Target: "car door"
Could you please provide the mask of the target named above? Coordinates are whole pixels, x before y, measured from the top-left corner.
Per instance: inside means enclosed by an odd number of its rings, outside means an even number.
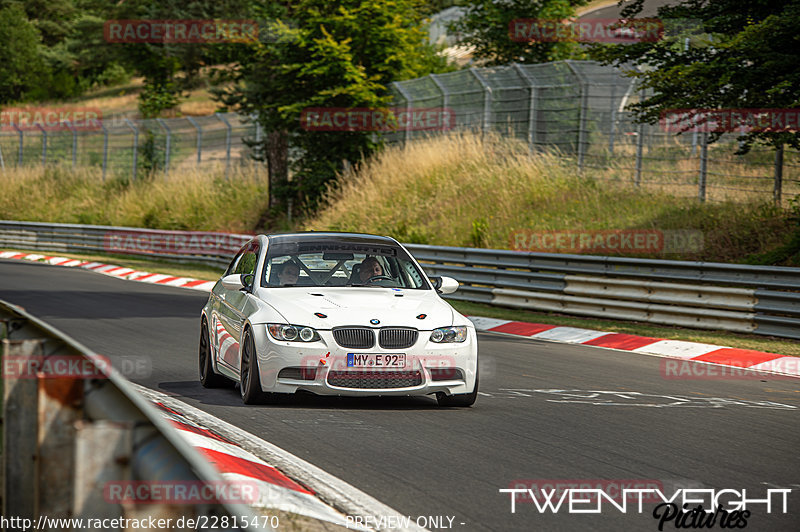
[[[219,320],[223,335],[230,342],[221,342],[220,347],[218,362],[238,372],[240,364],[240,343],[244,324],[247,318],[244,311],[248,295],[247,290],[230,290],[223,287],[220,293],[220,305]],[[251,241],[240,252],[241,256],[235,264],[230,274],[240,275],[249,274],[254,276],[259,253],[259,245],[257,241]]]

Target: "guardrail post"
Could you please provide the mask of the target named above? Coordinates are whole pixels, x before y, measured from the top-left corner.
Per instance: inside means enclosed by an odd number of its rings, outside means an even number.
[[[125,121],[134,133],[133,158],[132,179],[136,180],[137,175],[138,155],[138,143],[139,131],[131,121],[127,118],[124,118]]]
[[[0,146],[0,170],[1,168],[4,172],[5,170],[5,166],[2,153],[2,146]]]
[[[491,88],[474,67],[473,67],[468,70],[478,81],[482,86],[484,93],[484,103],[482,123],[482,134],[485,135],[489,130],[491,122],[491,110],[492,92]]]
[[[12,340],[4,339],[2,343],[3,361],[3,474],[2,515],[34,519],[37,512],[36,502],[39,495],[39,488],[37,471],[38,453],[38,422],[39,399],[37,379],[25,374],[28,359],[42,356],[44,343],[40,340]],[[19,368],[19,374],[13,370]]]
[[[105,183],[106,177],[108,157],[108,131],[102,120],[99,122],[103,132],[103,152],[102,175],[102,179]]]
[[[225,176],[227,181],[229,178],[229,171],[231,159],[231,143],[232,129],[230,124],[228,120],[219,113],[215,113],[215,117],[221,120],[226,127],[226,165]]]
[[[707,148],[708,150],[708,133],[703,131],[701,138],[700,163],[700,167],[698,179],[698,198],[700,202],[705,202],[706,198],[707,163],[708,159]]]
[[[773,193],[775,205],[779,207],[781,206],[782,198],[782,186],[783,170],[784,150],[784,146],[782,143],[776,150],[774,168],[774,188]]]
[[[171,130],[165,121],[160,118],[155,119],[159,125],[166,131],[165,152],[165,163],[164,170],[166,176],[169,172],[170,157],[171,147]]]
[[[197,162],[198,166],[201,162],[202,152],[202,129],[196,121],[190,116],[186,116],[187,120],[194,126],[197,132]]]
[[[46,166],[47,150],[47,134],[46,130],[41,126],[43,125],[36,123],[37,127],[38,127],[42,134],[42,166]]]

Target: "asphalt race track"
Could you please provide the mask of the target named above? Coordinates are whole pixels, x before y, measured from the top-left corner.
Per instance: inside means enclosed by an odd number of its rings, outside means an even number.
[[[170,394],[261,437],[330,472],[410,517],[437,516],[457,530],[658,530],[658,520],[651,516],[655,505],[646,501],[642,512],[631,502],[625,514],[606,502],[600,514],[570,515],[565,505],[556,513],[540,513],[532,503],[519,500],[512,515],[509,494],[497,491],[526,483],[546,488],[548,484],[576,482],[596,486],[601,479],[633,488],[655,483],[668,497],[678,488],[747,489],[747,499],[764,499],[768,489],[792,489],[786,515],[776,495],[770,515],[763,504],[752,504],[746,527],[751,530],[800,530],[800,380],[772,378],[757,380],[679,380],[662,378],[660,367],[663,359],[582,346],[550,343],[486,334],[480,335],[481,395],[472,409],[438,409],[432,399],[351,399],[300,397],[279,406],[244,407],[235,389],[203,390],[197,379],[197,343],[200,310],[207,296],[190,290],[128,282],[82,270],[0,260],[0,298],[18,304],[124,368],[135,382]],[[663,530],[676,530],[674,522],[667,522]]]

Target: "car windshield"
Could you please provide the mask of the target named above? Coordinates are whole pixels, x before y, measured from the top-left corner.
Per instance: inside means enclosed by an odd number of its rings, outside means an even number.
[[[336,246],[325,246],[333,251],[296,249],[294,253],[287,252],[286,246],[276,246],[268,252],[261,285],[267,287],[317,286],[334,287],[345,287],[360,286],[417,289],[428,289],[428,285],[423,279],[423,274],[401,248],[386,246]]]

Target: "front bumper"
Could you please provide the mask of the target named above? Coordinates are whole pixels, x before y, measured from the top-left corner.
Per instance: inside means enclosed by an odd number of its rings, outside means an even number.
[[[469,328],[465,342],[438,344],[429,341],[430,331],[421,331],[417,342],[408,349],[384,349],[377,346],[370,349],[350,349],[340,347],[335,341],[331,331],[319,331],[320,341],[308,343],[277,341],[268,334],[264,325],[254,325],[254,330],[262,388],[265,392],[292,393],[302,390],[322,395],[363,396],[385,395],[392,396],[427,395],[442,391],[448,395],[470,393],[474,387],[477,368],[477,340],[474,328]],[[406,354],[406,365],[402,368],[357,368],[347,367],[347,353]],[[289,378],[278,374],[286,368],[304,368],[313,369],[313,379]]]

